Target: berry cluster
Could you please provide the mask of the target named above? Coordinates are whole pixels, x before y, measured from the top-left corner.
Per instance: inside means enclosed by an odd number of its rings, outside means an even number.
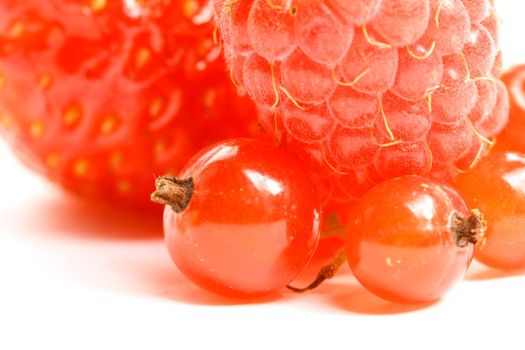
[[[385,181],[369,191],[348,210],[348,225],[343,229],[346,239],[345,247],[333,262],[321,269],[317,278],[308,286],[302,289],[288,285],[304,268],[313,255],[321,235],[320,202],[313,183],[304,175],[305,169],[290,153],[264,142],[246,139],[237,139],[219,143],[202,150],[186,166],[178,178],[170,175],[156,179],[157,191],[152,194],[153,201],[166,206],[164,218],[165,236],[169,251],[175,263],[186,276],[207,290],[237,298],[254,297],[275,292],[286,286],[299,292],[315,288],[334,275],[341,264],[347,260],[358,282],[375,294],[390,301],[405,303],[431,302],[439,299],[452,287],[464,278],[473,256],[486,265],[505,270],[525,269],[525,231],[521,224],[525,217],[525,194],[522,188],[525,178],[525,156],[511,153],[490,155],[470,172],[459,176],[454,188],[417,175],[408,175]]]
[[[328,0],[214,0],[215,10],[233,83],[252,98],[258,106],[262,127],[280,141],[281,150],[259,141],[233,140],[207,148],[192,159],[179,177],[159,177],[152,201],[167,205],[164,220],[168,248],[177,266],[192,280],[210,291],[237,297],[251,297],[276,291],[285,286],[300,292],[315,288],[332,275],[347,260],[357,280],[370,291],[390,301],[406,303],[427,302],[439,299],[464,276],[474,256],[488,266],[503,269],[525,269],[525,231],[516,228],[525,216],[525,196],[520,188],[525,172],[525,157],[514,153],[494,154],[478,163],[494,144],[494,138],[507,124],[509,105],[507,89],[499,79],[500,55],[498,41],[498,24],[491,1],[430,0],[416,1],[382,0],[356,1]],[[333,262],[321,269],[316,279],[303,289],[288,285],[313,255],[312,242],[319,240],[317,251],[325,249],[319,208],[338,201],[352,203],[342,210],[347,226],[338,228],[347,243]],[[322,195],[317,202],[313,187]],[[241,225],[243,239],[236,233]]]
[[[0,5],[0,132],[29,166],[69,189],[86,197],[97,197],[106,201],[143,206],[153,187],[151,181],[155,174],[178,171],[194,152],[206,145],[224,138],[250,134],[256,127],[253,104],[249,100],[238,97],[224,69],[219,47],[213,43],[213,15],[209,1],[199,0],[172,1],[40,0],[1,0]]]
[[[517,67],[499,80],[501,60],[498,41],[498,23],[491,0],[105,0],[1,0],[0,5],[0,131],[25,162],[75,192],[113,202],[145,205],[154,174],[168,173],[156,179],[152,201],[164,205],[164,235],[172,259],[186,276],[207,290],[234,297],[252,297],[275,292],[285,287],[300,292],[317,287],[347,261],[360,284],[380,297],[400,303],[435,302],[464,277],[473,257],[490,267],[509,270],[525,269],[525,155],[523,142],[525,67]],[[310,285],[299,289],[295,279],[311,260],[331,249],[335,258]],[[209,145],[188,159],[198,148],[220,139],[250,134],[258,113],[261,128],[279,141],[278,145],[267,140],[236,138]],[[221,61],[221,47],[213,42],[214,12],[230,74]],[[503,153],[488,153],[503,129],[497,149]],[[258,112],[250,99],[242,99],[236,92],[246,93],[257,104]]]
[[[215,0],[215,9],[224,45],[225,55],[235,83],[255,101],[261,112],[261,123],[268,132],[276,135],[285,147],[309,164],[311,171],[326,188],[325,198],[343,202],[360,196],[374,185],[387,179],[409,174],[430,175],[439,180],[451,180],[457,172],[471,169],[493,143],[492,139],[506,124],[508,108],[506,90],[498,78],[502,61],[498,43],[498,21],[490,0],[318,0]]]

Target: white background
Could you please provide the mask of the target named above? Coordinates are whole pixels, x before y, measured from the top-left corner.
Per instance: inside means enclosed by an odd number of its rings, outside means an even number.
[[[450,347],[521,349],[525,347],[523,324],[525,313],[525,276],[510,276],[475,264],[464,281],[440,302],[425,308],[396,305],[378,299],[356,284],[347,271],[314,292],[298,295],[284,291],[281,295],[257,303],[241,304],[209,294],[195,287],[182,276],[170,261],[162,241],[143,237],[158,229],[159,217],[154,227],[140,219],[117,215],[109,216],[102,210],[87,208],[21,166],[11,155],[4,144],[0,142],[0,349],[129,349],[133,348],[166,349],[216,348],[235,349],[312,348],[341,349],[386,348],[443,349]],[[506,66],[525,60],[525,12],[525,4],[520,1],[500,0],[499,4],[503,25],[502,43]]]

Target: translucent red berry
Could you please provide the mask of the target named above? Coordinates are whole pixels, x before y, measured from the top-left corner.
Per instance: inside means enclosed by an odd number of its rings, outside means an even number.
[[[268,143],[245,139],[236,139],[211,146],[201,151],[187,164],[178,177],[166,176],[157,179],[157,191],[151,196],[154,201],[166,205],[164,217],[165,238],[169,252],[178,268],[190,279],[200,286],[210,291],[234,297],[251,297],[276,292],[292,281],[311,258],[319,239],[320,214],[317,194],[302,165],[292,156]]]
[[[473,170],[458,177],[455,186],[469,205],[477,207],[485,213],[487,224],[487,232],[484,240],[476,246],[475,258],[486,265],[500,269],[508,270],[525,268],[525,157],[516,153],[493,153],[479,163]]]
[[[509,122],[498,137],[497,139],[496,148],[499,150],[520,152],[525,154],[525,69],[525,65],[519,65],[511,68],[502,75],[502,79],[507,89],[509,96],[510,111],[509,114]]]
[[[404,303],[431,302],[440,298],[463,278],[471,261],[474,245],[484,234],[484,226],[482,215],[477,211],[469,212],[459,196],[451,188],[445,188],[425,178],[414,176],[409,176],[387,181],[375,187],[353,206],[349,213],[346,252],[349,264],[355,276],[361,284],[376,295],[392,301]]]

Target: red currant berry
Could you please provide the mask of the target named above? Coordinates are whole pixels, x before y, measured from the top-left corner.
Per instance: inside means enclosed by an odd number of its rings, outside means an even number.
[[[486,214],[487,230],[484,241],[476,247],[474,257],[481,262],[491,267],[508,270],[525,268],[525,156],[515,153],[494,153],[490,155],[471,171],[458,177],[456,187],[468,204],[479,208]]]
[[[164,216],[165,237],[169,252],[176,265],[190,279],[207,290],[232,297],[249,297],[272,293],[284,287],[296,277],[312,256],[319,240],[320,214],[318,197],[301,164],[286,152],[262,141],[243,139],[236,139],[211,146],[198,153],[185,167],[178,178],[167,176],[157,179],[157,189],[151,199],[160,204],[167,204]]]
[[[463,278],[471,261],[474,243],[484,234],[484,222],[481,214],[475,210],[469,213],[460,197],[450,188],[444,188],[429,180],[418,176],[406,176],[384,182],[371,190],[350,210],[346,249],[347,258],[355,276],[361,284],[375,294],[390,301],[405,303],[430,302],[439,299],[453,286]]]
[[[511,151],[525,153],[525,68],[525,64],[514,66],[502,75],[502,80],[505,84],[508,90],[510,103],[509,122],[498,137],[497,142],[496,149],[506,151]]]

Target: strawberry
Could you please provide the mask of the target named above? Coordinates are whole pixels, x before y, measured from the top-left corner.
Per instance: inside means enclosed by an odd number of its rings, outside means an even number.
[[[483,0],[215,0],[215,10],[224,46],[224,52],[235,83],[258,104],[262,126],[285,146],[304,160],[326,193],[326,201],[347,202],[358,197],[375,184],[390,178],[408,174],[432,176],[443,181],[451,180],[459,171],[471,169],[492,143],[492,139],[506,123],[508,109],[507,92],[498,78],[500,56],[497,33],[498,27],[492,2]]]
[[[205,145],[223,138],[249,134],[255,124],[253,106],[249,100],[238,97],[224,69],[219,47],[213,43],[212,3],[202,0],[167,1],[145,0],[138,1],[76,0],[1,0],[0,5],[0,132],[26,164],[67,188],[88,198],[101,198],[110,202],[142,206],[149,202],[154,176],[169,172],[177,172],[193,153]]]

